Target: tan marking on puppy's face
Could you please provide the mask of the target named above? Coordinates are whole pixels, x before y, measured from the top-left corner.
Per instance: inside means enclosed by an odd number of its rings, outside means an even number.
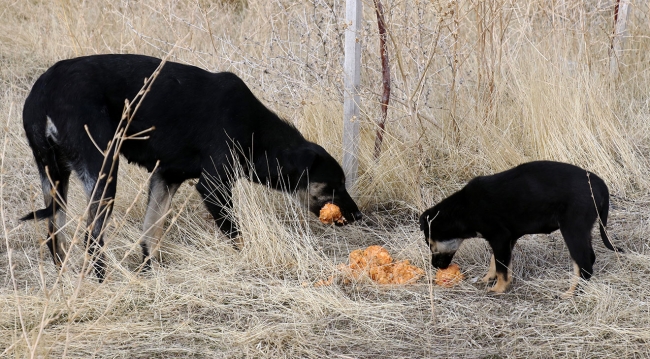
[[[436,268],[447,268],[447,266],[451,264],[453,257],[463,241],[463,239],[451,239],[443,241],[428,240],[431,253],[431,265]]]
[[[453,239],[442,241],[435,241],[428,239],[430,249],[432,254],[452,254],[456,252],[464,240],[456,238],[457,239]]]

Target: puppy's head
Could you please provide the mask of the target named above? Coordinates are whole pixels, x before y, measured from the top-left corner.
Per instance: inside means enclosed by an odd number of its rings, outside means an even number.
[[[345,184],[345,176],[343,170],[337,161],[319,145],[312,143],[307,143],[309,144],[296,150],[294,157],[298,159],[294,162],[298,164],[297,169],[302,175],[298,187],[301,191],[301,203],[306,206],[308,210],[318,216],[322,207],[327,203],[331,203],[339,207],[346,223],[350,223],[361,219],[362,215],[357,205],[347,191]],[[342,223],[334,222],[338,225],[342,225]]]
[[[464,233],[457,222],[445,215],[445,213],[436,207],[433,207],[424,212],[419,218],[420,230],[424,232],[425,240],[430,249],[432,256],[431,263],[433,267],[443,269],[448,267],[452,260],[454,255],[460,246],[464,239]]]

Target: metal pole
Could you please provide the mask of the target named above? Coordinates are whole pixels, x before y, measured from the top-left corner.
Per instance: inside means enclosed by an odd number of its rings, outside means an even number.
[[[624,40],[627,35],[627,21],[630,10],[630,0],[618,0],[615,9],[614,19],[615,17],[614,30],[610,54],[610,72],[614,77],[618,76],[619,68],[619,60],[622,54]]]
[[[346,0],[346,16],[345,43],[344,76],[344,114],[343,137],[343,167],[346,177],[346,187],[351,190],[356,182],[358,169],[359,125],[359,98],[360,70],[360,54],[361,50],[359,34],[359,30],[361,26],[362,5],[361,0]]]

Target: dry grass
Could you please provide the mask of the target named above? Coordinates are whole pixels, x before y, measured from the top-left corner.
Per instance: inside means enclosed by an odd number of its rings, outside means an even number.
[[[244,182],[237,184],[235,215],[241,224],[246,246],[237,253],[206,217],[198,196],[188,184],[179,189],[162,246],[164,264],[146,276],[135,272],[141,253],[138,245],[145,206],[147,173],[129,164],[121,166],[115,210],[107,238],[110,274],[104,285],[84,276],[85,258],[74,231],[86,205],[78,182],[72,182],[67,238],[74,243],[64,272],[58,275],[42,242],[45,224],[19,223],[16,218],[42,203],[39,180],[21,125],[22,104],[35,78],[58,59],[94,53],[143,53],[163,57],[184,37],[170,59],[217,71],[237,72],[269,107],[275,110],[339,159],[341,154],[343,1],[225,1],[18,1],[0,0],[0,119],[2,134],[0,281],[0,357],[273,357],[458,357],[597,358],[650,356],[650,288],[650,199],[649,195],[650,93],[648,7],[635,6],[618,79],[609,77],[608,54],[612,9],[609,1],[384,1],[394,84],[382,157],[373,161],[374,120],[379,118],[381,85],[376,24],[370,0],[364,2],[362,97],[361,177],[354,194],[368,218],[362,223],[342,228],[326,227],[300,208],[293,197]],[[503,296],[489,295],[480,280],[490,259],[484,240],[467,240],[456,257],[468,280],[451,290],[432,286],[427,250],[414,221],[419,212],[462,186],[472,176],[495,172],[532,159],[556,159],[584,166],[604,177],[613,192],[610,230],[628,253],[618,256],[604,248],[597,236],[595,274],[581,296],[566,300],[555,297],[568,287],[572,267],[560,234],[525,236],[515,248],[513,288]],[[331,275],[351,250],[373,244],[385,245],[396,259],[408,259],[427,270],[427,277],[414,286],[380,287],[367,281],[313,288],[312,283]]]

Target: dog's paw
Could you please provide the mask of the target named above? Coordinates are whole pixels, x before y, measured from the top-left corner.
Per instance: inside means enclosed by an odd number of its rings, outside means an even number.
[[[486,274],[482,279],[483,282],[487,284],[495,280],[496,279],[496,275]]]

